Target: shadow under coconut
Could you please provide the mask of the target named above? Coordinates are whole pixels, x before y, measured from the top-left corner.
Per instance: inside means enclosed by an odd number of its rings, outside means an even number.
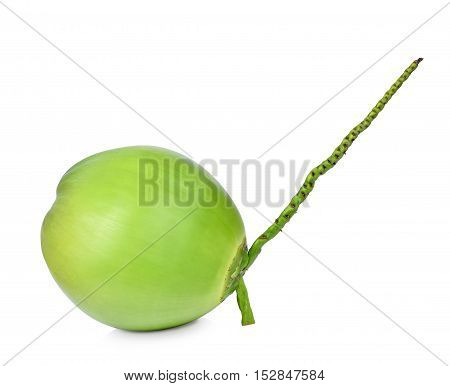
[[[204,318],[200,318],[182,325],[170,328],[160,330],[148,331],[138,331],[115,329],[108,333],[108,338],[115,340],[126,340],[128,341],[132,339],[140,340],[148,338],[150,340],[161,337],[164,338],[177,336],[178,337],[185,335],[189,335],[195,332],[202,330],[204,331],[209,323],[208,319]]]

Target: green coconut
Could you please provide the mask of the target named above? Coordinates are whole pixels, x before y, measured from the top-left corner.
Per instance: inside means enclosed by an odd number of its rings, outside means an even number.
[[[318,178],[336,165],[354,141],[371,123],[398,89],[421,62],[419,58],[409,66],[360,124],[354,127],[329,157],[310,172],[298,192],[276,220],[253,244],[248,251],[243,221],[233,201],[219,183],[199,165],[182,155],[163,148],[143,146],[121,148],[98,153],[77,163],[64,174],[58,186],[56,200],[44,220],[41,232],[42,251],[51,274],[64,292],[79,308],[98,321],[117,328],[131,330],[157,330],[182,325],[198,318],[212,310],[231,294],[236,292],[243,325],[255,323],[243,277],[266,243],[279,233],[313,189]]]

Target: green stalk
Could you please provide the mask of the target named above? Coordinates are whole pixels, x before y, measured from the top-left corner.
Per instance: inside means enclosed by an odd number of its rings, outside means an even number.
[[[271,226],[255,240],[248,252],[248,258],[244,268],[241,273],[242,277],[248,269],[253,263],[266,243],[274,238],[290,220],[297,211],[299,207],[309,195],[313,189],[318,178],[333,168],[344,155],[357,137],[370,126],[372,122],[392,97],[418,66],[423,59],[419,58],[412,63],[395,82],[378,102],[361,123],[354,127],[327,159],[311,170],[297,194],[291,200],[289,204],[281,213]],[[246,296],[245,300],[241,299],[240,308],[242,303],[250,307],[247,291],[241,293],[241,297]],[[238,298],[239,296],[239,287],[242,286],[245,290],[242,279],[238,287]]]
[[[239,308],[240,309],[242,318],[241,322],[242,326],[254,324],[255,322],[252,310],[250,304],[247,289],[244,282],[243,278],[241,277],[238,284],[236,291],[237,295],[237,300]]]

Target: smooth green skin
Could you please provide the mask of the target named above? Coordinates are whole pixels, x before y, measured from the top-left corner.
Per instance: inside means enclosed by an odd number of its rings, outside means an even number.
[[[69,298],[90,316],[103,323],[118,328],[132,330],[155,330],[173,327],[195,320],[213,309],[226,297],[231,275],[246,252],[244,225],[238,211],[228,195],[214,178],[192,161],[177,153],[157,147],[129,147],[107,151],[91,156],[73,166],[63,177],[58,186],[56,200],[44,220],[41,233],[42,250],[48,266],[55,280]],[[169,162],[169,169],[182,159],[197,173],[182,172],[175,176],[159,175],[158,183],[164,182],[191,183],[197,189],[214,186],[218,198],[215,206],[206,207],[197,201],[186,207],[172,203],[165,206],[161,197],[155,205],[145,206],[139,204],[139,159],[151,159],[163,168],[163,162]],[[168,190],[169,197],[173,197],[173,187]],[[197,177],[203,171],[204,179]]]

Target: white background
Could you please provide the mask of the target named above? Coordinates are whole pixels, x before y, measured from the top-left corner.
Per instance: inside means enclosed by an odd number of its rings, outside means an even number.
[[[437,16],[402,43],[261,159],[322,161],[352,127],[360,121],[387,88],[416,57],[423,56],[424,61],[365,134],[360,137],[338,167],[321,179],[309,201],[310,205],[287,226],[286,232],[381,310],[374,307],[282,234],[266,248],[246,278],[257,322],[254,326],[242,328],[234,296],[197,322],[176,329],[149,333],[122,332],[100,324],[76,309],[0,370],[0,384],[15,385],[38,382],[47,385],[124,384],[123,371],[187,370],[236,371],[250,374],[240,384],[249,384],[256,369],[324,369],[326,385],[424,385],[448,385],[450,353],[449,228],[450,224],[449,101],[450,77],[450,6]],[[256,157],[371,65],[440,8],[444,2],[344,1],[335,2],[265,1],[42,1],[4,0],[6,4],[192,155],[195,160],[234,158],[242,160]],[[40,223],[54,198],[56,185],[65,170],[78,160],[105,149],[142,143],[178,149],[45,41],[0,4],[0,258],[0,360],[4,363],[73,307],[53,281],[40,254]],[[243,206],[240,200],[240,171],[236,168],[234,197],[244,219],[250,243],[269,224],[254,209]],[[273,220],[280,210],[262,205],[257,209]],[[434,356],[389,319],[387,315],[441,359]]]

